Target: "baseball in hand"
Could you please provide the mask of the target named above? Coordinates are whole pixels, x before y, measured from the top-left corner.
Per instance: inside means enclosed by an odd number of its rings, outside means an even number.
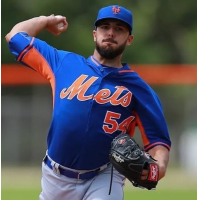
[[[58,24],[58,28],[60,28],[64,26],[64,23],[62,22]],[[60,15],[57,15],[54,17],[59,18],[64,17]]]

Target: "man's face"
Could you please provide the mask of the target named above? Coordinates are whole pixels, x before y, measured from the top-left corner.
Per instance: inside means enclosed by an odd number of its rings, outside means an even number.
[[[97,28],[98,29],[93,31],[94,40],[96,43],[96,49],[99,54],[103,57],[107,59],[113,59],[123,53],[124,49],[125,49],[126,45],[130,45],[133,39],[133,35],[129,35],[129,30],[128,26],[124,23],[118,20],[112,19],[107,19],[102,21],[98,24]]]

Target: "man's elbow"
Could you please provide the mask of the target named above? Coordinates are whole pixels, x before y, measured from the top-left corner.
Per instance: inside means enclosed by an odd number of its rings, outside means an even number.
[[[14,35],[18,33],[18,31],[12,29],[5,37],[6,41],[9,42]]]
[[[11,38],[12,37],[10,31],[5,37],[5,38],[7,42],[8,44]]]

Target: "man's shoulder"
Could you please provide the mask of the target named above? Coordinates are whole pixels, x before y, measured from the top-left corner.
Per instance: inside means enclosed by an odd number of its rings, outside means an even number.
[[[135,87],[135,86],[144,88],[149,89],[151,88],[149,84],[146,81],[135,69],[131,68],[128,66],[127,68],[119,71],[119,73],[123,80],[127,80],[125,81],[127,82],[134,87]]]
[[[138,71],[136,71],[132,68],[127,65],[125,66],[117,72],[119,73],[121,77],[128,79],[129,81],[132,80],[133,82],[137,81],[146,83],[144,79],[136,72]]]
[[[66,57],[69,61],[70,60],[74,62],[78,61],[82,62],[86,62],[86,58],[83,56],[77,53],[71,52],[72,51],[59,50],[59,51],[64,53],[65,51],[66,55]]]

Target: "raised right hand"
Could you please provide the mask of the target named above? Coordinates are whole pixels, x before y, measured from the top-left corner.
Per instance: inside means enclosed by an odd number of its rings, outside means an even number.
[[[68,24],[66,20],[66,17],[63,16],[58,18],[56,17],[52,14],[53,15],[48,16],[48,21],[46,27],[47,30],[51,33],[56,36],[60,35],[62,32],[66,31],[66,30],[68,26]],[[59,26],[57,26],[61,23],[65,24],[64,25],[64,26],[59,28]]]

